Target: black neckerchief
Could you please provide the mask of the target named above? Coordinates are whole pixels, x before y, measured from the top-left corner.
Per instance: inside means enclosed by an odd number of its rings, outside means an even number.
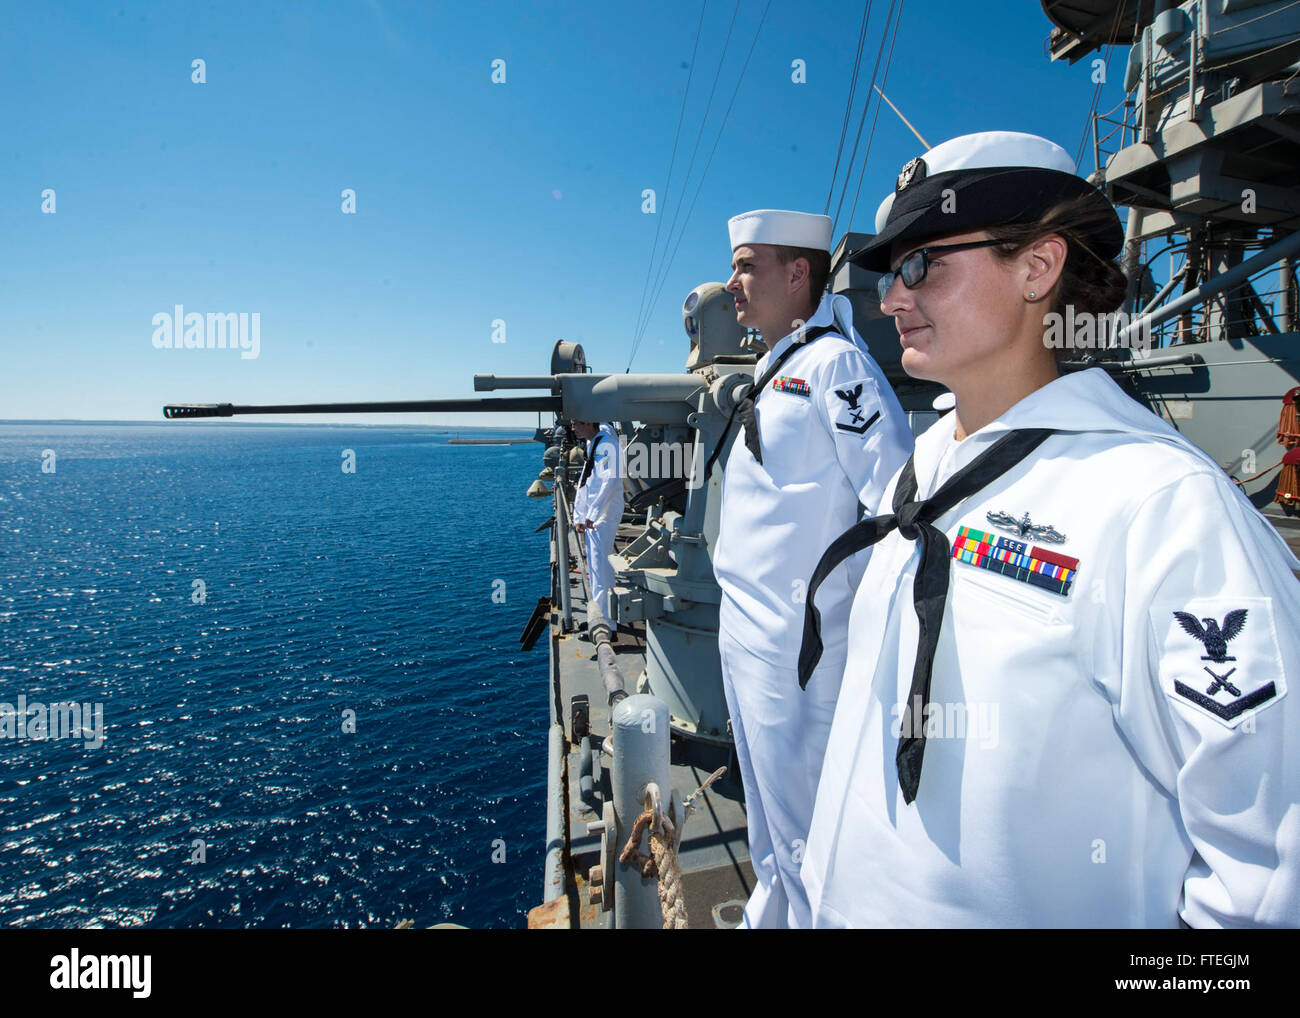
[[[734,421],[739,415],[744,429],[744,442],[758,463],[763,464],[757,421],[754,412],[754,405],[783,365],[792,355],[826,334],[838,332],[833,324],[808,329],[802,342],[792,342],[788,348],[770,364],[762,376],[747,392],[745,397],[737,403],[728,419],[722,435],[705,465],[703,476],[708,477],[729,436]]]
[[[899,781],[906,803],[914,802],[919,785],[924,747],[925,709],[929,702],[933,664],[948,592],[951,548],[945,535],[933,525],[933,521],[1019,464],[1055,431],[1048,429],[1012,430],[948,480],[928,499],[916,501],[917,485],[913,457],[909,459],[900,476],[892,501],[893,512],[862,520],[841,534],[824,552],[814,571],[807,590],[803,634],[798,665],[799,684],[804,689],[822,654],[821,618],[814,602],[815,592],[831,571],[847,557],[880,541],[895,529],[908,540],[921,542],[921,560],[913,585],[913,601],[919,624],[918,648],[896,756]],[[920,703],[921,724],[917,725],[913,707]]]
[[[585,486],[592,472],[597,445],[602,438],[606,437],[604,431],[598,430],[596,434],[593,438],[591,446],[588,452],[578,484],[579,488]]]

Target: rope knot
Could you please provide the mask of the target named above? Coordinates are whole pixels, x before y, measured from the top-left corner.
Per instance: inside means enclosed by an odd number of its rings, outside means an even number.
[[[903,504],[896,513],[900,535],[911,541],[917,540],[921,534],[916,522],[927,505],[924,501],[911,501]]]

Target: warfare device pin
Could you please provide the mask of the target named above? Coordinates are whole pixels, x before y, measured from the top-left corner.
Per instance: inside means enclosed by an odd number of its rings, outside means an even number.
[[[986,517],[989,523],[999,529],[1005,530],[1023,538],[1057,544],[1064,544],[1067,537],[1051,526],[1033,524],[1027,512],[1019,519],[1005,512],[987,512]]]

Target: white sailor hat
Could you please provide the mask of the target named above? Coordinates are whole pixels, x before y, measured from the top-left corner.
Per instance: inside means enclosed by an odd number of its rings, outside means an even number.
[[[1108,209],[1114,222],[1096,242],[1095,254],[1107,260],[1116,257],[1123,245],[1123,229],[1113,206],[1101,191],[1076,174],[1075,162],[1059,145],[1039,136],[1014,132],[985,132],[957,137],[934,147],[905,165],[898,176],[895,189],[878,207],[873,241],[849,257],[849,261],[880,273],[888,270],[891,245],[898,241],[911,241],[994,226],[1033,222],[1061,201],[1091,196],[1100,208]]]
[[[745,244],[766,244],[813,249],[830,252],[832,221],[829,216],[782,210],[763,209],[751,211],[732,217],[728,223],[732,251]]]

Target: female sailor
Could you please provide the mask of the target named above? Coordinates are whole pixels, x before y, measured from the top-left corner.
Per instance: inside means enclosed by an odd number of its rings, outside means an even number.
[[[907,164],[877,215],[877,237],[852,260],[881,273],[882,309],[896,319],[907,373],[948,386],[957,405],[917,440],[914,456],[886,487],[880,515],[848,530],[825,553],[810,583],[799,675],[808,676],[821,650],[814,588],[847,554],[875,545],[850,616],[848,653],[801,872],[816,926],[1237,927],[1300,924],[1300,704],[1287,692],[1300,663],[1300,563],[1215,462],[1125,394],[1100,367],[1062,375],[1051,342],[1069,313],[1076,324],[1119,307],[1125,281],[1113,262],[1124,240],[1116,212],[1057,145],[1031,135],[994,132],[955,138]]]

